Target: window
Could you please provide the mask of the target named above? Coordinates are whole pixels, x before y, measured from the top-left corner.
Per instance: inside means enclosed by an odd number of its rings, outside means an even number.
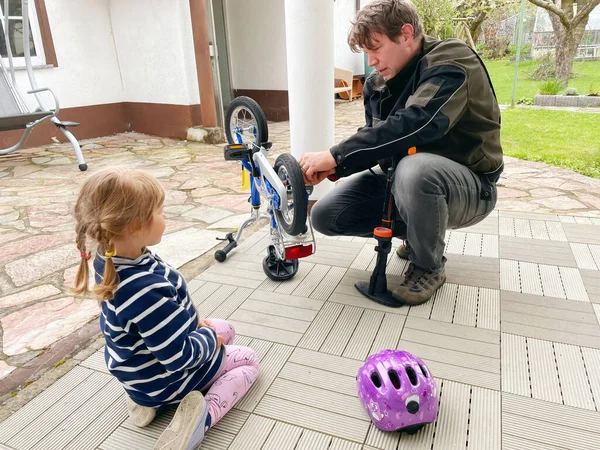
[[[23,23],[22,3],[21,0],[8,0],[8,11],[4,11],[5,7],[5,0],[0,0],[0,53],[5,63],[8,61],[8,51],[5,38],[8,36],[9,44],[12,50],[13,62],[15,66],[24,66]],[[34,0],[29,0],[29,17],[30,39],[29,46],[33,66],[46,64],[46,60],[42,41],[36,8]],[[8,27],[5,25],[6,13],[8,13]]]

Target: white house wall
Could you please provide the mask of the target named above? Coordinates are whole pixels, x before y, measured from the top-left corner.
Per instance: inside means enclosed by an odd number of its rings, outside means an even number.
[[[284,0],[226,0],[226,18],[230,53],[232,85],[234,89],[268,90],[287,90],[287,71]],[[355,14],[356,0],[335,0],[334,36],[335,54],[334,62],[336,67],[352,70],[356,74],[364,74],[363,54],[352,53],[347,44],[347,35],[350,25],[350,20]]]
[[[123,82],[123,101],[134,102],[187,105],[200,103],[198,87],[189,4],[188,0],[110,0],[110,12],[121,75]]]
[[[192,105],[200,102],[198,89],[189,4],[189,0],[170,0],[167,7],[165,1],[151,0],[46,0],[47,12],[59,67],[33,70],[39,87],[51,87],[58,96],[61,108],[128,102],[157,103],[184,105]],[[23,91],[30,87],[26,71],[17,71],[18,82]],[[30,107],[36,106],[30,95],[26,100]]]
[[[35,75],[39,86],[50,86],[56,93],[63,108],[125,102],[155,103],[189,105],[200,104],[188,0],[51,0],[45,1],[59,67],[47,69],[35,69]],[[284,0],[225,0],[233,89],[287,90],[287,72],[284,13]],[[351,53],[346,43],[347,33],[355,7],[355,0],[336,0],[335,33],[335,65],[359,73],[363,73],[363,55]],[[28,87],[26,73],[19,70],[17,79],[23,87]]]
[[[62,108],[121,102],[123,93],[111,31],[108,4],[108,0],[46,0],[46,7],[59,67],[48,69],[36,69],[34,73],[39,87],[49,87],[57,94]],[[17,71],[18,82],[23,90],[30,87],[26,71]],[[31,96],[25,96],[27,103],[32,106]]]
[[[284,0],[226,0],[225,5],[231,65],[231,71],[232,85],[234,89],[281,90],[287,90],[286,36],[285,31]]]
[[[347,43],[348,32],[351,25],[351,21],[356,13],[356,0],[336,0],[334,4],[334,61],[335,67],[350,70],[355,74],[360,75],[364,74],[364,55],[361,53],[355,53],[351,51]]]

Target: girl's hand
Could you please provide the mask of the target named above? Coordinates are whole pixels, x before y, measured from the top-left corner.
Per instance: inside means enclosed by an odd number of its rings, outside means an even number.
[[[213,329],[216,333],[216,328],[212,322],[206,319],[199,319],[199,323],[198,328],[205,326],[210,328]]]

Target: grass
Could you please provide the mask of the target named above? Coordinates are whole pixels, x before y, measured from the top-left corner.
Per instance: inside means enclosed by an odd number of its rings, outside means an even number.
[[[547,163],[556,166],[572,170],[591,177],[600,178],[600,114],[521,108],[515,108],[502,112],[502,127],[501,136],[504,154],[516,158]]]
[[[511,102],[515,64],[507,60],[485,61],[485,63],[493,83],[500,104],[510,104]],[[577,88],[579,95],[587,95],[592,84],[600,85],[600,61],[578,61],[574,63],[573,69],[577,76],[569,81],[569,87]],[[521,98],[533,98],[538,92],[542,82],[528,79],[530,73],[534,71],[538,63],[532,60],[529,60],[520,62],[519,69],[519,75],[517,89],[516,102]]]

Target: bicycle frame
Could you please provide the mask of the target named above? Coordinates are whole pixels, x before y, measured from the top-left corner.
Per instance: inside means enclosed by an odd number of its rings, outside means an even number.
[[[308,209],[308,197],[312,191],[303,184],[301,169],[291,154],[280,154],[272,166],[267,156],[272,143],[268,141],[268,131],[267,120],[263,111],[256,101],[249,97],[242,96],[233,100],[227,109],[225,117],[225,131],[228,143],[224,149],[224,159],[230,161],[240,161],[242,165],[243,189],[250,188],[251,215],[238,228],[236,235],[228,233],[222,241],[227,241],[225,247],[216,251],[214,257],[219,262],[224,262],[227,258],[228,253],[238,246],[243,231],[248,225],[263,219],[269,220],[270,244],[267,248],[267,255],[262,262],[263,271],[269,279],[278,282],[289,280],[298,272],[299,259],[312,255],[316,249],[316,243]],[[302,189],[306,189],[306,199],[302,199]],[[266,200],[266,212],[260,205]]]
[[[251,197],[252,206],[257,207],[261,206],[261,195],[272,203],[272,207],[279,210],[285,215],[288,211],[287,201],[283,202],[281,200],[287,198],[287,193],[282,181],[274,171],[266,156],[266,151],[262,146],[260,149],[252,154],[252,158],[255,169],[259,172],[258,176],[254,176],[253,170],[252,166],[248,160],[242,160],[243,168],[250,173]]]

